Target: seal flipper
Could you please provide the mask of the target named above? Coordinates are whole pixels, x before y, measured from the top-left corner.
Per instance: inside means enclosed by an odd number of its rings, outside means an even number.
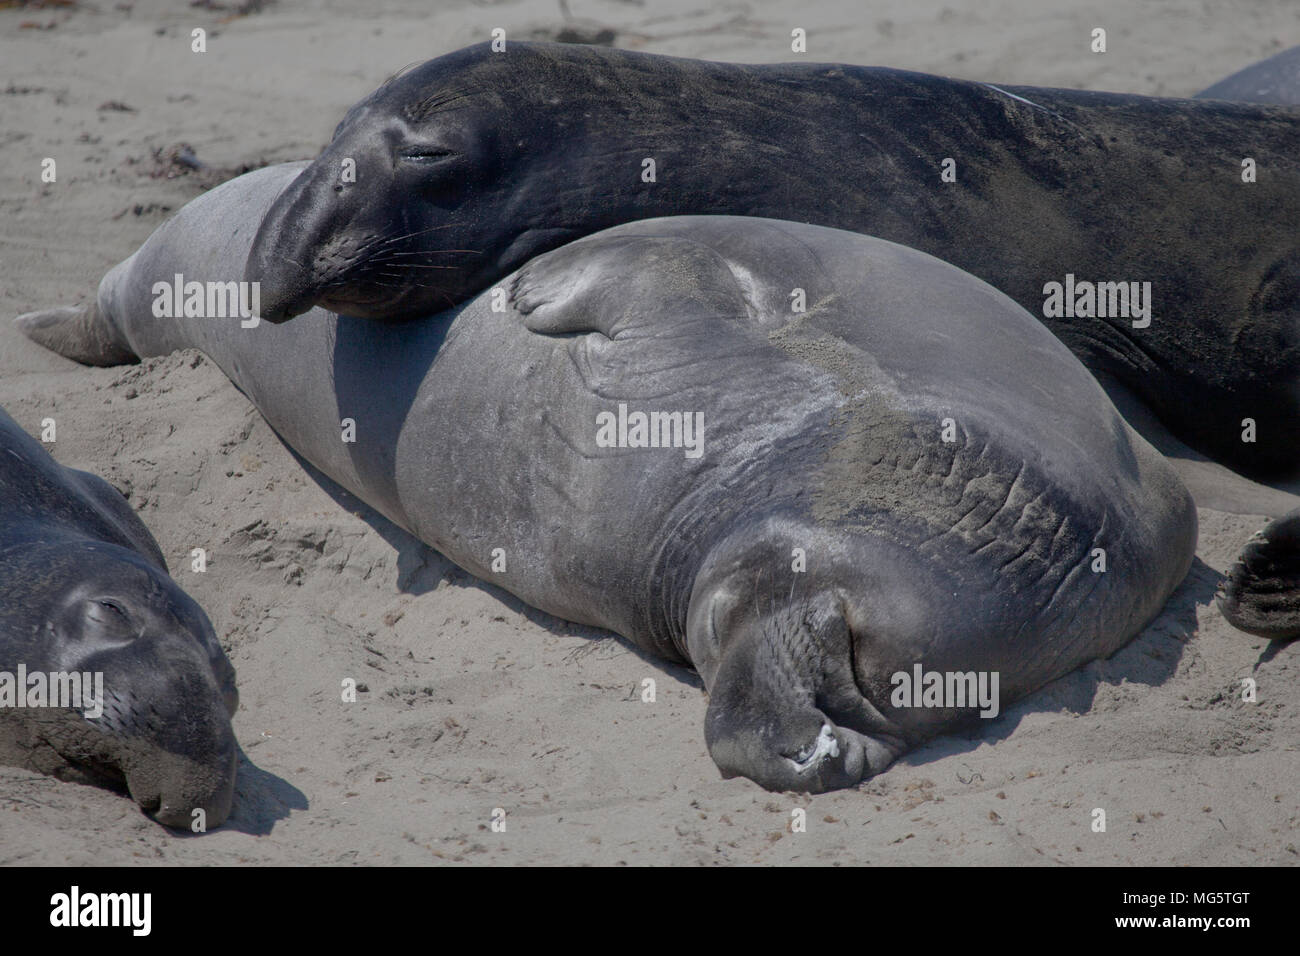
[[[122,338],[115,327],[102,313],[97,300],[84,307],[66,307],[23,314],[14,320],[19,329],[26,337],[52,351],[85,365],[96,366],[112,366],[138,363],[141,359]]]
[[[1227,621],[1237,629],[1273,640],[1289,639],[1300,635],[1300,508],[1273,521],[1249,541],[1216,592],[1216,602]]]
[[[662,329],[676,320],[698,321],[700,314],[749,317],[750,307],[726,259],[701,242],[677,237],[629,236],[579,241],[540,256],[523,266],[511,280],[509,300],[532,332],[553,335],[599,332],[610,339],[645,320]]]

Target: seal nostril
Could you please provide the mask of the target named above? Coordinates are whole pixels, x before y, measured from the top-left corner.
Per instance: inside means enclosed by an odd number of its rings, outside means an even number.
[[[817,739],[802,748],[793,756],[787,753],[782,753],[783,757],[792,764],[797,772],[804,772],[817,766],[825,756],[835,757],[839,756],[840,750],[838,740],[835,736],[833,727],[828,723],[823,723]]]
[[[816,743],[810,743],[793,755],[783,754],[788,759],[797,764],[804,765],[809,762],[816,751]]]

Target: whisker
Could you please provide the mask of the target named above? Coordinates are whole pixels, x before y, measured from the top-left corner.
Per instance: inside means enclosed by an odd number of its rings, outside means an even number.
[[[389,257],[409,257],[427,255],[438,253],[454,253],[483,254],[481,250],[458,249],[430,249],[430,250],[399,252],[385,251],[382,255]]]
[[[396,264],[405,269],[430,269],[453,270],[457,270],[461,267],[449,265],[408,264]]]
[[[440,225],[402,235],[392,237],[384,241],[384,244],[389,244],[417,236],[444,229],[453,228],[454,222]]]
[[[442,287],[432,283],[422,283],[410,281],[409,277],[401,275],[394,275],[391,277],[401,280],[400,282],[381,282],[376,280],[372,280],[372,284],[388,288],[414,288],[438,290]]]

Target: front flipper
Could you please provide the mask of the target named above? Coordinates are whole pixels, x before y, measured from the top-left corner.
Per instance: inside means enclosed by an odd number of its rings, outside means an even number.
[[[748,315],[747,303],[726,260],[704,244],[680,237],[602,237],[576,242],[530,261],[517,272],[510,285],[510,300],[530,331],[550,335],[600,333],[611,338],[645,320],[655,324],[697,319],[704,315]]]
[[[1289,639],[1300,635],[1300,508],[1273,521],[1247,543],[1236,563],[1231,567],[1216,594],[1216,601],[1225,618],[1234,628],[1273,640]]]

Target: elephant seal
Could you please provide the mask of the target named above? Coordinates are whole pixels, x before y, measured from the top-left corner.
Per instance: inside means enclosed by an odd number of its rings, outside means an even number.
[[[1124,644],[1156,615],[1189,568],[1196,540],[1196,510],[1169,464],[1126,425],[1093,377],[1057,339],[1007,297],[947,263],[884,240],[803,224],[731,216],[654,219],[617,227],[540,256],[503,280],[502,290],[402,326],[311,310],[290,324],[245,326],[229,318],[154,318],[155,286],[179,274],[202,283],[239,279],[258,218],[302,168],[293,164],[252,172],[190,202],[102,282],[89,316],[101,341],[144,357],[195,346],[212,358],[295,450],[333,479],[464,568],[552,614],[619,633],[653,654],[696,667],[709,693],[704,736],[717,765],[769,788],[816,791],[856,784],[917,743],[974,716],[977,684],[985,714]],[[39,313],[18,321],[39,342],[61,338]]]
[[[316,305],[355,316],[394,320],[436,312],[488,288],[541,252],[613,225],[657,216],[728,214],[801,221],[874,235],[925,251],[985,280],[1038,316],[1094,371],[1122,382],[1188,445],[1244,474],[1264,478],[1296,473],[1300,432],[1300,241],[1300,113],[1280,107],[991,85],[887,69],[821,64],[729,65],[577,45],[511,43],[502,54],[478,45],[430,61],[393,79],[349,110],[326,148],[269,210],[250,252],[246,277],[260,282],[262,317],[279,322]],[[1255,182],[1243,183],[1243,158],[1254,160]],[[1256,441],[1243,441],[1243,419],[1252,419]]]
[[[1300,105],[1300,45],[1244,69],[1202,91],[1195,96],[1199,99],[1211,99],[1295,106]]]
[[[222,823],[231,811],[238,753],[230,721],[237,706],[234,671],[201,608],[171,580],[159,546],[123,497],[99,476],[58,465],[41,446],[0,409],[0,671],[0,763],[37,770],[65,780],[122,786],[157,822],[190,829],[199,808],[208,827]],[[80,685],[74,696],[54,700],[55,685],[66,677]]]
[[[1224,617],[1237,629],[1273,640],[1288,640],[1300,636],[1300,508],[1275,519],[1249,541],[1216,590],[1216,603]],[[1236,73],[1197,94],[1197,98],[1300,106],[1300,47],[1294,47]]]
[[[1273,640],[1288,640],[1300,636],[1300,508],[1272,521],[1245,546],[1216,591],[1216,603],[1226,619],[1237,629]],[[1300,106],[1300,47],[1294,47],[1236,73],[1197,94],[1201,98]]]

